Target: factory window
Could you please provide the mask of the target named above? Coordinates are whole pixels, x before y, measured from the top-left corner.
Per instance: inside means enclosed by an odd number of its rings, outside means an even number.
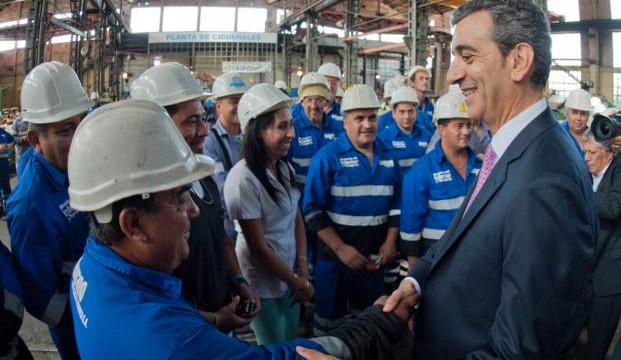
[[[547,6],[548,10],[553,12],[559,15],[563,15],[565,18],[566,22],[580,21],[579,4],[578,0],[547,0]]]
[[[190,6],[168,6],[164,7],[162,29],[163,32],[172,31],[196,31],[198,18],[198,8]]]
[[[267,19],[267,9],[261,8],[239,8],[238,11],[237,32],[264,32]]]
[[[231,7],[201,7],[200,26],[200,31],[235,31],[235,8]]]
[[[160,32],[160,21],[161,7],[136,7],[131,9],[131,15],[130,26],[132,33],[153,32]]]

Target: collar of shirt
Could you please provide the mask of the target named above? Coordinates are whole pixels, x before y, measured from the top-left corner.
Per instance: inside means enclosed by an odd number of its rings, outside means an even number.
[[[117,272],[125,275],[131,280],[142,284],[146,287],[157,290],[159,293],[172,299],[177,299],[181,297],[181,281],[169,274],[135,265],[129,262],[107,246],[89,236],[85,252],[98,262],[103,266]]]
[[[541,99],[507,122],[492,136],[491,145],[496,155],[495,165],[513,141],[519,134],[526,127],[540,114],[547,108],[547,104],[544,98]]]
[[[596,192],[598,188],[600,183],[614,159],[614,157],[613,157],[604,168],[602,171],[601,171],[596,175],[592,175],[593,185],[592,190],[593,188],[593,192]]]
[[[422,132],[417,123],[414,124],[412,130],[409,134],[401,130],[396,122],[390,124],[387,129],[389,129],[390,134],[394,137],[405,136],[412,138],[419,136]]]
[[[218,119],[211,129],[213,129],[218,132],[218,134],[222,137],[227,136],[231,136],[228,132],[223,126],[220,119],[218,117]]]
[[[33,165],[41,168],[44,172],[44,174],[54,186],[58,189],[66,188],[68,185],[68,179],[67,174],[59,169],[55,166],[48,162],[43,156],[33,149]]]
[[[438,165],[444,162],[450,163],[446,157],[441,147],[441,138],[435,145],[433,150],[429,154]],[[472,150],[468,147],[466,148],[467,154],[467,165],[468,163],[467,169],[471,169],[476,160],[476,156]]]
[[[359,152],[353,145],[348,137],[345,131],[341,133],[335,142],[337,143],[337,152],[344,153],[350,151],[355,151]],[[381,156],[384,150],[382,143],[376,135],[374,142],[374,154],[377,154]]]
[[[304,111],[302,111],[300,115],[295,119],[294,118],[294,122],[297,122],[301,127],[302,128],[318,128],[314,123],[310,120]],[[327,127],[328,123],[326,114],[323,114],[322,127],[318,127],[321,128]]]

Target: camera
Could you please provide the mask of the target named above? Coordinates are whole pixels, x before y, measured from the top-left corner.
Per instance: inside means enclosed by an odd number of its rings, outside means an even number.
[[[615,137],[621,134],[621,114],[617,113],[617,114],[612,116],[608,116],[603,114],[595,114],[591,126],[591,130],[596,141],[601,142],[610,141]]]
[[[256,303],[254,301],[247,299],[242,299],[236,307],[235,314],[241,317],[245,317],[245,318],[249,317],[251,313],[255,311],[256,307]]]

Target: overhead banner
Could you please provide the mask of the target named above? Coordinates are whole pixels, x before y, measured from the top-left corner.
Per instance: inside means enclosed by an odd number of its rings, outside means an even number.
[[[250,33],[228,32],[159,32],[157,33],[149,33],[148,42],[150,43],[173,43],[196,42],[207,42],[230,43],[277,43],[277,33]]]
[[[223,72],[251,73],[267,73],[271,72],[272,66],[272,62],[222,62],[222,68]]]

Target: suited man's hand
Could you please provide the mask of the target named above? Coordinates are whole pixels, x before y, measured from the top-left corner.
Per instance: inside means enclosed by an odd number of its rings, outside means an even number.
[[[416,290],[412,282],[407,280],[401,282],[400,286],[391,294],[384,305],[383,310],[385,312],[390,312],[395,311],[402,306],[408,307],[408,313],[409,309],[417,304],[419,295]],[[409,314],[407,316],[409,319]]]
[[[296,346],[296,352],[305,359],[308,360],[339,360],[339,359],[333,356],[324,354],[318,351],[300,346]]]

